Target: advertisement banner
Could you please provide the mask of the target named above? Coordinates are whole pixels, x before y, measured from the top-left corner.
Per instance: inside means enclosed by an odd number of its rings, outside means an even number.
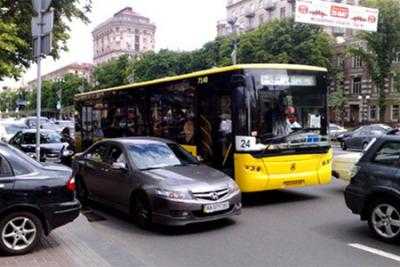
[[[313,24],[325,26],[338,27],[375,32],[377,31],[379,11],[378,9],[368,8],[331,2],[316,0],[298,0],[296,3],[296,8],[295,21],[301,23]]]

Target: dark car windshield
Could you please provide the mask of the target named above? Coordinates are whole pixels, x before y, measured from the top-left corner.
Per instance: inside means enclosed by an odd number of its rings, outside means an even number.
[[[62,143],[62,139],[61,135],[55,132],[44,132],[46,133],[41,133],[41,143],[46,144]],[[24,136],[24,143],[27,144],[35,144],[36,142],[36,133],[26,133]]]
[[[134,144],[128,146],[128,152],[133,161],[137,168],[141,170],[162,168],[174,166],[182,166],[190,164],[198,164],[198,161],[176,144],[152,143],[147,143],[145,144]]]

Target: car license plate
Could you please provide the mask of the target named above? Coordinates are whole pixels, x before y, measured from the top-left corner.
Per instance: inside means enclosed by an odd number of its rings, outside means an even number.
[[[216,203],[204,205],[203,209],[204,213],[212,213],[229,209],[230,205],[229,206],[229,202],[224,202],[220,203]]]

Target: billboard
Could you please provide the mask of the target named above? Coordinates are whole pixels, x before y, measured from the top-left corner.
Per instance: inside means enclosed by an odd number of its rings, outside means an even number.
[[[375,32],[377,31],[379,11],[378,9],[368,8],[325,1],[315,0],[298,0],[296,3],[296,9],[295,20],[296,22],[336,27],[347,28]]]

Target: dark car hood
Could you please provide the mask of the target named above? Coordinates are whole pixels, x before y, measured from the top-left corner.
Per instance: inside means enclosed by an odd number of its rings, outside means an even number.
[[[191,191],[199,191],[208,190],[212,186],[218,187],[225,188],[227,184],[231,179],[226,175],[219,171],[204,165],[190,165],[188,166],[182,166],[170,167],[145,171],[143,173],[150,176],[154,179],[158,180],[162,184],[169,187],[173,187],[190,186]]]

